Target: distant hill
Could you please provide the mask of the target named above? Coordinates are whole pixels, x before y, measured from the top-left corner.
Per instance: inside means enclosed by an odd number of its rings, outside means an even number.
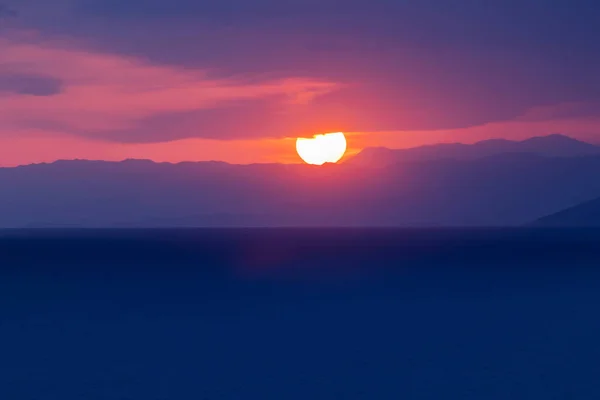
[[[548,135],[550,136],[535,137],[522,141],[513,141],[501,139],[486,140],[473,144],[462,144],[458,143],[430,145],[406,149],[366,148],[346,162],[362,165],[383,166],[400,162],[419,161],[426,161],[440,159],[471,160],[506,153],[527,153],[551,157],[569,157],[593,155],[600,155],[600,147],[559,134]]]
[[[552,227],[600,227],[600,198],[599,198],[577,205],[539,219],[533,223],[534,226],[545,227],[543,226]]]
[[[347,164],[322,166],[270,164],[238,165],[210,162],[170,164],[141,160],[113,162],[75,160],[0,169],[0,227],[138,227],[311,226],[495,226],[520,225],[600,196],[600,156],[550,158],[524,153],[512,153],[467,160],[448,159],[406,162],[384,168]]]

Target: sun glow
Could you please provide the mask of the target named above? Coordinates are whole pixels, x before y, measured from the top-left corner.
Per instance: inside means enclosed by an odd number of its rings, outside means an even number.
[[[321,165],[328,163],[336,163],[342,158],[346,150],[347,146],[346,138],[342,132],[338,132],[336,133],[331,133],[316,135],[312,138],[298,138],[296,141],[296,149],[298,154],[306,164]]]

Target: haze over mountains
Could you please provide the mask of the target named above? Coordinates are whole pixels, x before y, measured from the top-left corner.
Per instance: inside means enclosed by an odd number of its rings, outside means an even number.
[[[593,145],[558,134],[554,134],[543,137],[535,137],[522,141],[514,141],[502,139],[485,140],[471,145],[458,143],[445,143],[405,149],[391,149],[379,147],[365,149],[347,162],[358,163],[362,165],[376,165],[383,166],[405,161],[423,161],[441,159],[471,160],[484,157],[507,153],[526,153],[554,157],[569,157],[587,155],[600,155],[600,146]]]
[[[129,160],[121,162],[86,161],[67,161],[0,169],[0,227],[146,227],[245,226],[504,226],[525,224],[600,196],[600,147],[556,135],[519,142],[497,140],[468,145],[438,145],[405,150],[368,149],[343,164],[322,166],[271,164],[237,165],[215,162],[168,164],[142,160]]]

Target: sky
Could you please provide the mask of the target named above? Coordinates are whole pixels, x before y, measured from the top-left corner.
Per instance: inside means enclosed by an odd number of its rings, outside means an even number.
[[[596,0],[345,0],[206,0],[0,0],[0,165],[7,166],[76,158],[115,160],[144,157],[158,161],[219,160],[235,163],[274,162],[300,162],[294,147],[295,138],[340,131],[347,133],[350,155],[369,145],[402,148],[441,142],[471,142],[492,138],[522,139],[556,132],[600,144],[600,26],[597,22],[600,6]]]

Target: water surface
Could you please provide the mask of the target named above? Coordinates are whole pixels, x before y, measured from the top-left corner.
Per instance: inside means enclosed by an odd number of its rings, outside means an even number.
[[[275,399],[600,399],[600,317],[600,230],[534,230],[252,229],[222,230],[74,230],[0,231],[0,398],[13,400],[137,399]]]

